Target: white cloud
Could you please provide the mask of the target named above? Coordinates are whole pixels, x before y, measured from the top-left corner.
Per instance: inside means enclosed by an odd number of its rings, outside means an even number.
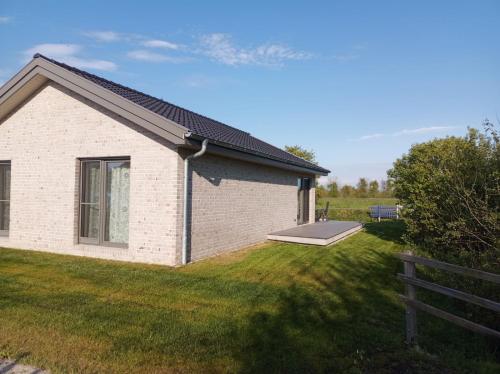
[[[43,43],[35,46],[25,51],[24,50],[25,61],[29,60],[36,52],[59,61],[78,68],[85,69],[91,69],[109,71],[113,71],[117,69],[117,65],[110,61],[95,59],[88,59],[77,56],[83,49],[82,45],[72,44],[61,44]]]
[[[268,43],[246,48],[235,45],[230,35],[221,33],[215,33],[204,35],[199,39],[198,45],[187,46],[161,39],[148,38],[142,35],[121,33],[110,31],[86,31],[84,35],[100,42],[116,42],[120,41],[141,46],[145,48],[128,51],[127,55],[132,59],[151,62],[165,62],[180,63],[192,60],[192,55],[202,55],[220,63],[231,66],[246,65],[269,66],[282,66],[286,61],[295,60],[304,60],[313,57],[310,53],[295,50],[285,45]],[[150,49],[160,49],[181,52],[185,57],[170,56],[147,50]]]
[[[278,44],[265,44],[252,48],[242,48],[238,47],[233,44],[231,36],[227,34],[218,33],[214,33],[202,36],[200,40],[201,44],[201,49],[199,52],[222,64],[234,66],[243,65],[280,66],[287,60],[303,60],[311,58],[311,54],[306,52],[296,51],[284,45]]]
[[[5,24],[9,23],[12,20],[11,17],[5,16],[0,16],[0,24]]]
[[[112,31],[91,31],[87,32],[84,32],[83,35],[87,36],[96,40],[100,42],[114,42],[122,40],[123,36],[120,34],[116,32]]]
[[[457,126],[432,126],[430,127],[423,127],[412,129],[405,129],[391,133],[377,133],[365,135],[353,140],[356,141],[362,141],[386,137],[394,137],[405,136],[426,134],[440,132],[444,132],[448,130],[457,129]]]
[[[146,50],[134,50],[128,52],[127,55],[130,58],[137,60],[151,62],[162,62],[181,63],[190,61],[190,58],[168,56],[163,54],[153,52]]]
[[[46,43],[42,44],[38,44],[24,52],[29,58],[36,53],[40,53],[49,57],[60,58],[70,56],[79,53],[82,49],[81,45],[71,44],[59,44]]]
[[[125,33],[121,33],[109,30],[96,30],[92,31],[87,31],[82,33],[82,34],[95,40],[99,42],[125,42],[137,44],[138,43],[143,46],[149,48],[157,48],[174,50],[178,50],[181,46],[178,44],[164,40],[158,39],[148,39],[147,37],[137,34]]]
[[[142,42],[142,45],[146,47],[153,48],[160,48],[176,50],[179,49],[179,45],[168,41],[155,39],[151,39],[153,40],[146,40]]]
[[[432,127],[424,127],[413,129],[405,129],[394,133],[393,136],[409,135],[418,134],[424,134],[449,130],[457,128],[458,127],[452,126],[434,126]]]
[[[372,139],[379,138],[384,136],[384,134],[380,133],[374,133],[376,134],[371,134],[362,136],[357,140],[367,140]]]
[[[114,71],[117,69],[117,65],[113,62],[104,60],[94,59],[83,59],[78,57],[72,56],[68,56],[61,61],[73,66],[82,69],[91,69],[107,71]]]

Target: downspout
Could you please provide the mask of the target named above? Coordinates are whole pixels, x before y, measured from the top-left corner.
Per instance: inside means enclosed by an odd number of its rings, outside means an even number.
[[[200,157],[205,154],[207,147],[208,143],[208,139],[204,139],[202,143],[202,147],[200,151],[188,156],[184,160],[184,189],[183,212],[183,223],[182,246],[182,263],[183,265],[187,264],[187,250],[188,218],[188,192],[189,170],[189,161]]]

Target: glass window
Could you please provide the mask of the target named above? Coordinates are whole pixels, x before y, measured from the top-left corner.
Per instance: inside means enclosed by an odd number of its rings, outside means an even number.
[[[84,243],[107,244],[123,246],[128,243],[129,202],[130,170],[130,160],[83,160],[81,164],[80,218],[80,241]]]
[[[110,161],[106,163],[106,208],[105,231],[104,239],[106,242],[121,243],[128,243],[129,200],[129,179],[130,163],[127,161]]]
[[[0,161],[0,235],[8,235],[9,228],[10,224],[10,196],[11,174],[11,166],[10,162]]]
[[[100,161],[83,161],[81,169],[82,174],[82,178],[80,210],[81,219],[80,220],[80,236],[86,238],[99,239],[99,224],[100,202],[100,189],[101,191],[100,177],[101,173],[100,168]]]

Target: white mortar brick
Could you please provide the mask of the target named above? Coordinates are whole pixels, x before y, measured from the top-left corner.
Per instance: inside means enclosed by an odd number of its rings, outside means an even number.
[[[0,246],[129,261],[175,265],[177,237],[179,230],[177,217],[179,193],[178,162],[179,156],[173,145],[143,130],[139,127],[54,83],[49,83],[9,117],[0,124],[0,160],[12,160],[11,195],[11,217],[9,237],[0,237]],[[129,245],[128,249],[78,244],[77,240],[78,172],[78,157],[106,157],[111,156],[131,156]]]
[[[119,260],[170,265],[180,265],[181,256],[183,195],[183,161],[174,145],[55,83],[49,83],[0,124],[0,160],[12,161],[10,233],[8,237],[0,237],[0,246]],[[289,171],[212,155],[206,155],[192,162],[192,213],[191,260],[197,260],[264,241],[268,233],[296,226],[297,204],[297,178],[302,175]],[[78,244],[78,222],[79,158],[129,156],[131,160],[129,244],[127,249],[83,244]],[[310,191],[310,219],[314,220],[315,188]]]
[[[192,161],[192,220],[191,259],[194,261],[224,252],[265,241],[268,233],[297,226],[297,179],[300,175],[289,171],[212,155],[206,155]],[[312,220],[314,220],[314,190],[312,188],[310,202],[312,206]]]

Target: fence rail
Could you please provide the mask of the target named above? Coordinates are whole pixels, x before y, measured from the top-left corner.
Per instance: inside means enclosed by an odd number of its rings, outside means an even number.
[[[416,271],[416,264],[418,264],[437,269],[461,275],[495,283],[500,285],[500,275],[464,267],[413,255],[411,252],[397,254],[397,257],[403,261],[404,265],[404,274],[397,274],[398,278],[405,283],[405,295],[399,295],[406,306],[406,340],[408,344],[417,344],[417,310],[422,311],[453,323],[462,327],[476,332],[495,337],[500,339],[500,332],[495,330],[452,314],[417,300],[416,289],[418,287],[423,288],[450,297],[478,305],[498,313],[500,313],[500,303],[461,291],[417,278]]]

